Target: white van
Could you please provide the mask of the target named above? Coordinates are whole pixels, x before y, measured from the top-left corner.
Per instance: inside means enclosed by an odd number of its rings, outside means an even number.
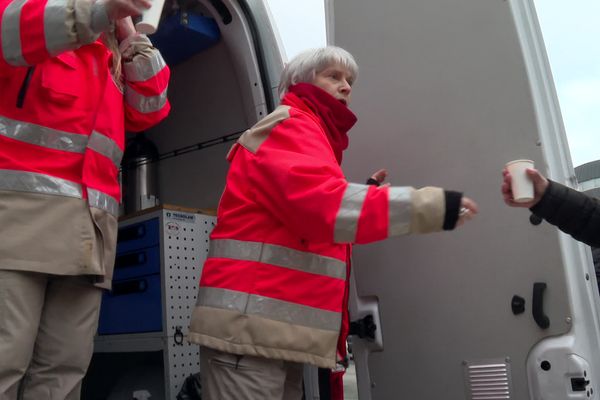
[[[350,145],[342,165],[350,181],[362,182],[376,169],[387,167],[389,181],[396,185],[437,186],[463,191],[480,205],[480,216],[456,232],[396,238],[354,248],[351,314],[356,322],[370,315],[377,326],[373,338],[352,338],[359,399],[456,400],[555,400],[599,398],[600,352],[597,285],[589,250],[547,223],[531,220],[528,211],[504,206],[500,193],[501,169],[507,161],[524,157],[535,161],[536,167],[556,181],[572,186],[576,184],[568,151],[561,116],[532,0],[326,0],[328,42],[348,49],[357,59],[361,74],[354,88],[352,108],[360,120],[350,133]],[[215,139],[220,144],[162,160],[159,166],[160,201],[190,207],[215,208],[223,188],[228,165],[224,158],[231,144],[219,138],[245,130],[276,107],[278,78],[283,65],[283,53],[269,13],[262,0],[200,0],[190,10],[214,18],[221,32],[221,41],[173,68],[169,96],[173,109],[168,119],[148,133],[163,154]],[[307,370],[306,399],[320,398],[313,372]]]

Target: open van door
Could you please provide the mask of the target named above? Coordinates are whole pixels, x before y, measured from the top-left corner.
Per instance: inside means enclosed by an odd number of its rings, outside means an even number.
[[[278,104],[277,89],[285,55],[281,42],[265,0],[190,0],[179,4],[186,4],[188,12],[214,19],[220,32],[220,40],[214,45],[171,67],[172,73],[169,92],[172,109],[168,118],[158,126],[150,130],[149,136],[156,144],[161,155],[174,155],[159,162],[159,188],[162,202],[193,207],[216,208],[224,187],[228,163],[225,159],[227,152],[237,137],[274,109]],[[174,46],[173,41],[166,41],[166,46]],[[198,143],[200,151],[193,151]]]
[[[360,399],[456,400],[465,399],[596,399],[600,390],[600,352],[597,285],[588,248],[544,222],[538,224],[526,210],[505,207],[500,193],[501,170],[507,161],[523,158],[534,159],[536,167],[556,181],[573,186],[575,182],[562,120],[532,0],[487,1],[475,0],[340,0],[327,2],[328,42],[344,47],[356,57],[361,74],[354,88],[352,108],[360,120],[350,134],[350,148],[346,153],[343,167],[350,181],[362,182],[376,169],[386,167],[393,185],[427,186],[432,185],[463,191],[480,205],[480,213],[475,220],[455,232],[396,238],[381,243],[355,247],[353,262],[354,293],[351,299],[352,320],[359,321],[371,314],[377,329],[372,338],[352,338]]]

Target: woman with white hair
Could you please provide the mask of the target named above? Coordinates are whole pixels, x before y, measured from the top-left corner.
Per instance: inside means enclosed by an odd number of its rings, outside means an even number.
[[[348,145],[347,133],[357,120],[349,108],[352,86],[358,75],[358,66],[349,52],[337,47],[325,47],[304,52],[292,60],[283,71],[280,87],[281,105],[243,134],[227,155],[231,165],[218,211],[218,222],[211,235],[209,255],[203,267],[197,304],[192,316],[189,339],[200,345],[203,395],[208,399],[302,399],[302,364],[307,363],[326,368],[334,368],[343,360],[348,329],[347,306],[350,251],[352,243],[367,243],[405,234],[450,230],[477,213],[476,203],[458,193],[431,187],[416,190],[412,188],[356,184],[347,181],[340,167],[343,152]],[[382,173],[375,173],[377,182],[382,179]]]

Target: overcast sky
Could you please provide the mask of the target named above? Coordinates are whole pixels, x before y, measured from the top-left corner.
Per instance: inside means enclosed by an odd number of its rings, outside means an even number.
[[[574,167],[600,158],[600,22],[600,0],[534,0],[542,29],[558,95]],[[323,0],[267,0],[277,23],[289,59],[306,48],[323,46],[326,42],[324,19]]]

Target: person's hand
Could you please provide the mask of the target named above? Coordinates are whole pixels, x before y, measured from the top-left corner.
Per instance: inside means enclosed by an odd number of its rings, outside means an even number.
[[[462,196],[459,212],[459,217],[456,224],[457,227],[462,225],[466,222],[474,218],[474,217],[478,212],[478,206],[472,199]]]
[[[549,184],[547,179],[537,170],[532,168],[527,168],[526,173],[533,183],[534,187],[534,197],[531,201],[519,203],[514,201],[514,199],[511,187],[511,175],[505,167],[502,172],[503,174],[503,182],[501,188],[503,196],[504,202],[511,207],[519,207],[528,208],[532,207],[539,202],[539,201],[543,196]]]
[[[140,15],[143,11],[151,7],[151,1],[147,0],[98,0],[104,2],[109,19],[116,21],[120,20],[127,17]]]
[[[383,169],[380,169],[371,175],[370,179],[372,179],[378,182],[380,186],[383,182],[384,182],[387,176],[387,170]]]
[[[135,27],[131,18],[132,17],[126,17],[116,21],[116,36],[119,43],[131,36],[135,35],[136,33]]]

